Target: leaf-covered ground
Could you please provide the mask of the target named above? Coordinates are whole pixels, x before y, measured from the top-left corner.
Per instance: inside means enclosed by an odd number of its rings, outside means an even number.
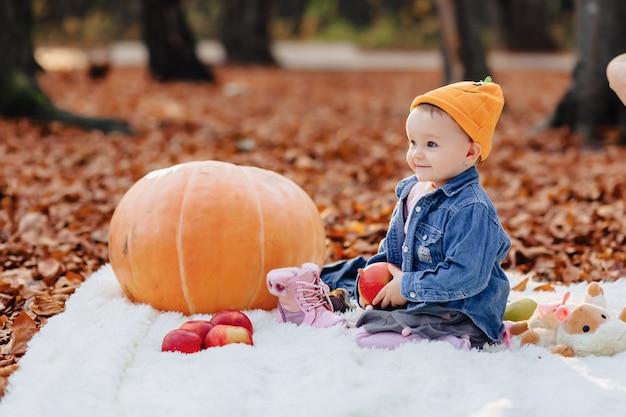
[[[83,280],[107,261],[107,224],[122,194],[137,180],[151,170],[191,160],[214,159],[271,169],[293,179],[313,197],[325,222],[328,239],[327,261],[373,254],[384,233],[395,201],[393,190],[398,179],[410,174],[406,165],[404,123],[412,97],[440,85],[440,74],[433,72],[314,72],[259,68],[217,67],[218,85],[177,83],[159,84],[148,77],[145,68],[114,68],[104,80],[94,81],[83,72],[49,73],[41,76],[40,84],[58,106],[80,114],[124,118],[135,128],[136,136],[105,135],[56,124],[41,127],[26,120],[0,120],[0,392],[26,350],[26,342],[50,317],[63,311],[65,300]],[[597,150],[583,150],[579,139],[564,130],[533,132],[533,126],[542,121],[555,107],[569,85],[569,73],[502,71],[493,76],[504,88],[507,106],[497,129],[494,150],[480,170],[482,181],[496,204],[503,223],[514,242],[504,268],[529,273],[533,279],[549,281],[613,280],[624,275],[626,149],[609,144]]]

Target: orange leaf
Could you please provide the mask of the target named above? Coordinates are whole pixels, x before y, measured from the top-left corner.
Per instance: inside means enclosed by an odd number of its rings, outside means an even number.
[[[32,337],[37,331],[36,323],[32,320],[28,314],[21,311],[13,321],[12,328],[11,341],[0,351],[5,354],[16,355],[23,355],[26,351],[27,344]]]
[[[34,313],[40,316],[48,317],[60,313],[64,311],[64,304],[46,295],[42,296],[35,296],[30,304],[29,309]]]
[[[37,262],[37,267],[38,271],[44,279],[54,278],[61,272],[62,268],[62,263],[57,260],[53,258],[49,258],[45,259],[42,259]]]
[[[514,291],[520,291],[520,292],[524,291],[529,280],[529,277],[527,277],[525,278],[515,286],[510,290]]]
[[[553,292],[555,291],[555,288],[549,283],[547,283],[534,288],[534,291],[538,291]]]

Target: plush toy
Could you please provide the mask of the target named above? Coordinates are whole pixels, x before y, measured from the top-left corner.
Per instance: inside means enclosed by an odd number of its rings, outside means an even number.
[[[603,288],[595,282],[588,285],[584,302],[575,306],[567,304],[570,293],[566,293],[562,302],[554,305],[538,305],[537,309],[531,318],[526,321],[509,324],[509,330],[514,339],[518,338],[521,345],[528,344],[534,344],[550,348],[551,352],[567,357],[592,355],[601,356],[610,356],[626,350],[626,306],[617,318],[612,318],[606,310],[607,305]]]
[[[509,323],[509,331],[512,336],[519,336],[519,340],[521,345],[533,344],[545,347],[555,346],[556,342],[556,334],[559,324],[556,314],[557,308],[564,305],[568,300],[571,292],[567,292],[564,296],[562,302],[558,304],[540,304],[536,306],[535,310],[529,319],[518,321],[514,323]]]

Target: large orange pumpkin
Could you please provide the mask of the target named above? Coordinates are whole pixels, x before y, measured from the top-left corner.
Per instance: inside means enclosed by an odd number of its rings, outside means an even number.
[[[294,182],[272,171],[215,161],[195,161],[148,173],[128,190],[117,206],[111,220],[109,232],[109,256],[113,270],[124,292],[130,299],[151,305],[160,310],[179,311],[186,314],[215,312],[226,309],[274,309],[278,300],[268,292],[265,281],[266,273],[275,268],[300,265],[305,262],[323,263],[325,250],[325,237],[323,223],[315,205],[309,196]]]

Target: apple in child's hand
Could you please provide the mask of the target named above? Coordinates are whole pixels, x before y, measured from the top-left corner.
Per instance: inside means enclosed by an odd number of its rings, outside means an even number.
[[[239,343],[253,345],[252,333],[246,327],[233,325],[221,324],[216,324],[210,329],[205,338],[204,345],[207,348],[228,345],[228,344]]]
[[[184,329],[192,331],[196,333],[200,336],[202,340],[204,340],[208,332],[214,325],[208,320],[191,320],[184,323],[180,326],[180,329]]]
[[[358,271],[359,277],[358,284],[359,304],[363,307],[371,305],[373,300],[383,287],[392,280],[393,276],[389,270],[390,263],[384,262],[380,262],[371,264],[364,268],[359,268]]]
[[[251,335],[254,333],[253,326],[251,321],[247,315],[241,311],[237,310],[223,310],[218,312],[214,315],[210,321],[213,325],[217,325],[222,324],[222,325],[241,326],[247,328]]]
[[[162,352],[169,351],[173,352],[192,353],[199,352],[202,348],[203,339],[196,333],[190,330],[182,329],[178,328],[171,331],[164,336],[161,349]]]

